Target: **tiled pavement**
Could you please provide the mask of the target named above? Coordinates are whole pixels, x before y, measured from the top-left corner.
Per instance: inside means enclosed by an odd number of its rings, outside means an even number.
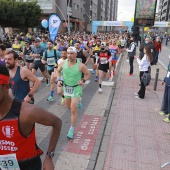
[[[129,67],[128,63],[123,59],[119,73],[118,80],[116,86],[115,96],[113,100],[116,100],[112,106],[109,117],[110,123],[106,125],[110,128],[110,133],[104,134],[104,138],[108,139],[101,143],[106,146],[104,150],[100,150],[97,163],[95,169],[100,170],[159,170],[161,165],[170,160],[170,151],[169,153],[170,145],[169,124],[167,124],[162,121],[163,117],[161,117],[158,113],[161,107],[162,99],[164,88],[161,84],[161,80],[165,77],[166,72],[165,68],[160,65],[152,66],[152,77],[153,79],[151,83],[147,88],[146,92],[145,99],[135,99],[134,93],[139,90],[139,81],[138,70],[136,60],[135,63],[135,71],[132,77],[125,77]],[[153,91],[155,74],[158,67],[160,71],[159,79],[156,92]],[[170,167],[166,167],[165,170],[170,168]]]
[[[118,69],[119,74],[115,76],[113,80],[116,84],[103,86],[103,94],[98,94],[98,85],[94,81],[94,76],[93,74],[90,83],[84,86],[83,109],[78,112],[78,119],[75,131],[75,136],[74,140],[68,141],[66,137],[70,124],[70,112],[64,107],[60,105],[60,99],[56,94],[54,102],[47,103],[46,99],[49,94],[49,88],[42,86],[35,96],[37,104],[60,117],[63,123],[60,138],[56,150],[56,154],[54,158],[55,170],[104,170],[158,170],[163,163],[170,160],[170,148],[169,141],[170,137],[168,127],[170,126],[162,121],[163,117],[158,115],[161,105],[164,87],[160,85],[160,81],[158,81],[157,91],[153,92],[154,79],[156,70],[156,67],[160,69],[159,79],[163,79],[167,70],[159,64],[152,67],[152,83],[147,87],[145,100],[138,100],[134,99],[134,94],[139,88],[139,84],[138,67],[136,61],[134,63],[134,75],[131,77],[125,77],[129,69],[129,63],[125,62],[125,57],[122,57]],[[45,153],[48,146],[50,127],[45,127],[37,124],[36,129],[37,142]],[[42,156],[43,161],[44,156]]]

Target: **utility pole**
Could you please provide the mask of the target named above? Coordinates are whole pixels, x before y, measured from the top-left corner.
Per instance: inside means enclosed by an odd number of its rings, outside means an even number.
[[[70,7],[70,0],[68,0],[67,12],[68,22],[68,35],[70,35],[70,16],[68,8]]]

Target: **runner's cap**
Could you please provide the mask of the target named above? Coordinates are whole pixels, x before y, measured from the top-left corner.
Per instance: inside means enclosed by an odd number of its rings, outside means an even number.
[[[102,41],[101,46],[105,46],[106,48],[106,42],[103,42]]]
[[[74,47],[72,46],[68,48],[67,51],[68,52],[72,52],[77,53],[77,49]]]

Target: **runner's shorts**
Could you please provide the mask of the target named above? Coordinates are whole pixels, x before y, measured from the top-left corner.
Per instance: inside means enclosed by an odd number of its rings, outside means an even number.
[[[42,60],[34,60],[33,70],[34,68],[37,72],[38,68],[42,71],[40,72],[43,72],[45,71],[45,65],[40,61]]]
[[[99,65],[98,69],[101,70],[102,70],[102,71],[107,73],[109,68],[109,63],[105,64],[103,64],[99,63]]]

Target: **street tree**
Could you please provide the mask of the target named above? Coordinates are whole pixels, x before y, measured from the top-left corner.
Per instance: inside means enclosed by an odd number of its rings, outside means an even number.
[[[42,12],[39,5],[38,6],[37,1],[25,2],[22,0],[0,0],[0,25],[3,27],[14,27],[16,28],[27,27],[25,28],[37,26],[37,24],[42,14]]]

